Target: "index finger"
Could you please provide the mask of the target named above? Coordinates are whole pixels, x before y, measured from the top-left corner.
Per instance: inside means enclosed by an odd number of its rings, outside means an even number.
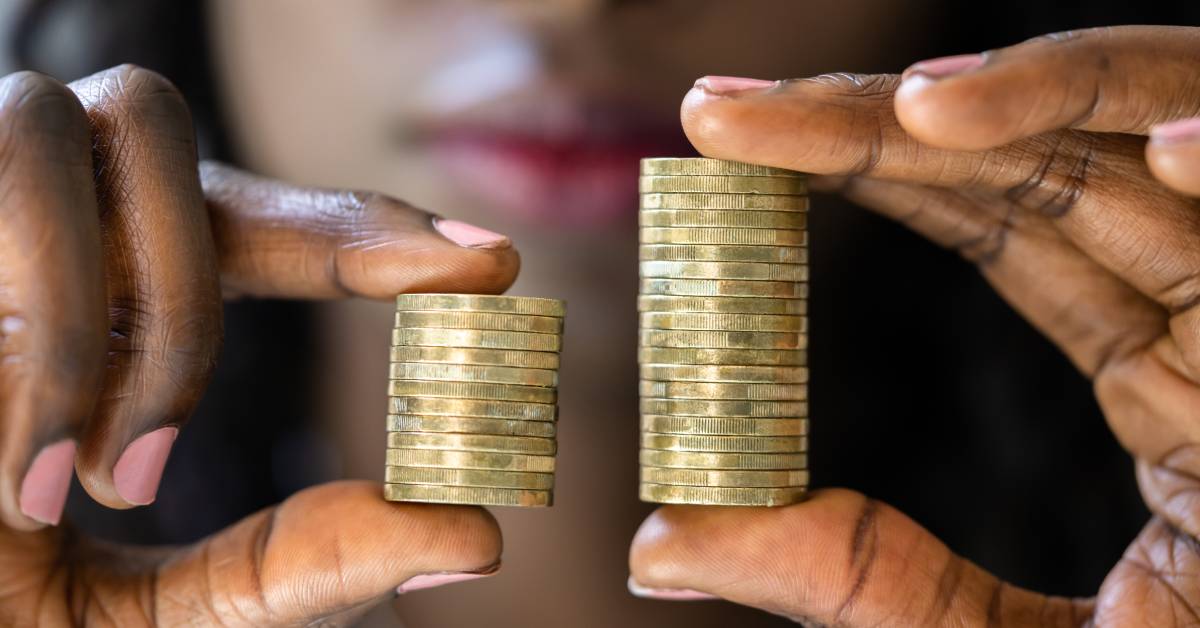
[[[983,150],[1053,130],[1065,128],[1146,135],[1154,124],[1200,114],[1200,84],[1194,79],[1200,59],[1200,28],[1155,26],[1124,26],[1057,33],[987,53],[941,58],[915,64],[907,70],[896,95],[896,114],[903,127],[918,139],[932,145],[964,150]]]
[[[278,298],[331,298],[360,297],[384,299],[406,292],[454,292],[493,294],[505,291],[517,277],[521,259],[508,237],[469,224],[440,217],[384,195],[366,192],[304,188],[248,174],[216,162],[201,163],[201,180],[210,213],[223,285],[229,293]]]

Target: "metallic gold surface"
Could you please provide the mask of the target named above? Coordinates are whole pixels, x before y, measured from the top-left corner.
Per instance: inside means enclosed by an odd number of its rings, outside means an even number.
[[[677,399],[746,400],[775,401],[799,401],[808,399],[808,389],[806,384],[746,383],[691,382],[659,381],[644,380],[640,381],[640,392],[643,397],[653,397]]]
[[[776,506],[787,505],[803,501],[807,494],[807,489],[802,487],[776,488],[745,488],[678,486],[658,484],[642,483],[639,490],[640,498],[644,501],[655,503],[670,503],[703,505]]]
[[[552,456],[557,452],[555,439],[475,434],[389,432],[387,436],[388,448],[407,449],[423,449],[473,451]]]
[[[491,400],[500,400],[552,404],[557,401],[557,388],[490,383],[451,381],[394,380],[388,383],[388,395],[393,396],[412,396]]]
[[[807,211],[809,207],[808,197],[784,194],[770,195],[758,194],[690,193],[643,193],[640,197],[640,209],[694,209],[717,210],[757,210],[780,211]]]
[[[647,433],[746,436],[802,436],[808,434],[808,419],[774,419],[731,417],[708,417],[657,415],[646,414],[641,416],[641,430]],[[535,425],[542,423],[528,422]]]
[[[806,229],[808,212],[783,211],[777,212],[758,210],[698,210],[676,209],[644,209],[639,212],[639,225],[643,227],[720,227],[774,229]]]
[[[392,415],[387,415],[387,431],[400,432],[485,434],[547,438],[555,438],[557,426],[554,422],[538,421],[428,415]]]
[[[643,312],[663,312],[732,313],[770,315],[804,315],[807,311],[807,301],[803,299],[734,297],[710,296],[688,296],[643,294],[638,297],[638,311]]]
[[[644,261],[639,264],[640,277],[647,278],[702,279],[761,281],[808,282],[809,273],[807,264],[779,264],[736,262],[649,261]]]
[[[740,383],[777,383],[781,384],[806,383],[809,375],[807,367],[789,366],[754,366],[644,363],[639,367],[642,379],[661,381],[729,382]]]
[[[805,366],[807,362],[807,353],[803,350],[777,350],[689,348],[640,347],[638,351],[639,361],[643,363],[662,363],[686,365],[732,365],[755,366]]]
[[[504,331],[436,328],[397,328],[392,331],[392,345],[397,346],[409,345],[430,346],[466,347],[478,348],[557,352],[561,349],[562,335]]]
[[[781,418],[808,418],[808,403],[804,401],[726,401],[641,398],[641,413],[650,414],[704,416]]]
[[[390,349],[390,361],[395,362],[431,363],[463,365],[498,366],[555,370],[560,367],[560,357],[558,353],[530,351],[515,351],[511,350],[452,347],[394,346]]]
[[[389,397],[388,410],[389,414],[421,414],[526,420],[553,421],[557,419],[557,406],[550,404],[544,404],[517,402],[444,398],[415,397]]]
[[[748,246],[705,245],[685,244],[676,245],[661,244],[639,246],[639,261],[688,261],[807,264],[809,260],[808,249],[804,247]]]
[[[810,473],[806,470],[768,471],[711,470],[695,469],[677,469],[647,466],[641,468],[640,478],[643,483],[689,486],[734,487],[746,488],[755,487],[807,487]]]
[[[399,449],[391,448],[386,451],[386,464],[390,466],[422,466],[431,467],[515,471],[545,473],[554,473],[556,466],[556,459],[552,456],[495,453],[488,452],[418,449]]]
[[[563,318],[526,315],[483,312],[441,311],[397,311],[394,316],[394,323],[397,327],[412,328],[446,328],[488,330],[511,331],[550,334],[558,334],[563,332]]]
[[[696,312],[644,312],[639,316],[642,329],[681,330],[709,330],[767,332],[807,332],[807,318],[803,316],[704,313]]]
[[[792,247],[808,245],[807,231],[802,230],[756,229],[691,227],[646,227],[640,229],[640,243],[644,245],[665,244],[701,244],[763,246],[785,246]]]
[[[641,437],[641,446],[646,449],[693,452],[740,453],[796,453],[807,452],[807,436],[724,436],[645,433]]]
[[[689,158],[643,158],[640,163],[640,175],[664,175],[687,176],[703,175],[726,176],[730,175],[745,176],[770,176],[804,178],[802,173],[784,169],[732,161],[697,157]]]
[[[788,281],[767,281],[657,278],[641,278],[639,285],[642,295],[700,296],[715,297],[747,297],[793,299],[805,299],[808,295],[808,284]]]
[[[743,470],[788,470],[805,469],[807,465],[807,453],[777,453],[771,454],[749,453],[720,453],[688,452],[642,449],[639,456],[640,465],[676,468],[685,468]]]
[[[534,490],[552,490],[554,486],[554,474],[445,468],[401,466],[387,466],[385,470],[385,482],[397,484],[411,484],[464,486]]]
[[[807,349],[807,334],[795,332],[688,330],[643,329],[639,335],[641,347],[703,348],[730,349]]]
[[[557,370],[514,367],[467,365],[432,363],[414,363],[400,362],[391,364],[389,371],[390,378],[396,380],[420,380],[477,382],[547,387],[557,386]]]
[[[399,295],[396,299],[397,310],[441,310],[489,312],[561,317],[565,315],[566,304],[563,300],[544,298],[512,296],[478,295],[426,293]]]
[[[702,193],[739,194],[773,194],[803,195],[807,194],[807,183],[803,178],[789,177],[754,176],[663,176],[645,175],[639,177],[639,193],[684,193],[689,192]]]
[[[404,484],[384,484],[384,498],[391,501],[405,501],[492,506],[519,506],[528,507],[553,505],[553,494],[549,491],[541,491],[454,486]]]

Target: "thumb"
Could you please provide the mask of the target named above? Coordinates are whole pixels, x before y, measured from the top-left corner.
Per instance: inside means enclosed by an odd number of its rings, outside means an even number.
[[[927,531],[891,507],[847,490],[826,490],[813,493],[808,502],[781,508],[753,508],[670,506],[660,508],[643,523],[632,544],[630,590],[638,596],[662,599],[723,599],[769,611],[808,625],[867,626],[935,626],[950,625],[1077,626],[1090,614],[1091,602],[1048,597],[1009,585],[953,553]]]
[[[484,508],[385,502],[379,484],[367,482],[337,482],[302,491],[276,507],[250,517],[182,553],[160,566],[155,591],[156,625],[208,624],[219,625],[308,625],[335,619],[343,621],[366,610],[395,593],[400,585],[409,590],[495,573],[499,565],[502,541],[497,522]]]
[[[224,287],[227,293],[280,298],[333,298],[348,297],[389,298],[403,292],[457,292],[490,294],[503,292],[515,279],[521,262],[508,237],[465,223],[441,218],[378,193],[302,188],[249,174],[221,164],[206,161],[200,165],[201,182],[209,212]]]

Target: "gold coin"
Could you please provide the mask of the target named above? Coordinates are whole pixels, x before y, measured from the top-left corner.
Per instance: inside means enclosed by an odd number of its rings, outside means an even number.
[[[552,438],[556,437],[556,424],[551,422],[537,421],[427,415],[387,415],[387,431],[404,432],[465,433]]]
[[[658,347],[638,347],[638,359],[640,363],[688,365],[726,365],[749,366],[805,366],[807,362],[807,353],[803,350],[741,349],[683,348]]]
[[[642,158],[640,164],[640,175],[665,175],[686,176],[703,175],[726,176],[772,176],[802,178],[803,174],[790,170],[726,160],[694,157],[687,158]]]
[[[664,312],[693,312],[777,315],[803,315],[807,313],[807,300],[801,299],[701,296],[658,295],[646,294],[638,297],[638,311],[643,312],[655,311]]]
[[[560,317],[565,315],[566,302],[558,299],[512,296],[424,293],[426,294],[407,294],[399,295],[396,300],[397,310],[443,310],[488,312]]]
[[[642,398],[640,402],[641,412],[646,414],[737,417],[787,418],[805,418],[808,414],[808,403],[803,401],[694,400],[651,398]]]
[[[389,348],[391,362],[440,363],[491,366],[502,366],[523,368],[555,370],[560,366],[560,354],[545,352],[449,347],[394,346]]]
[[[698,382],[654,381],[643,380],[640,384],[640,394],[645,397],[656,397],[676,399],[747,400],[772,400],[795,401],[807,399],[807,384],[748,383],[720,383]]]
[[[390,501],[406,501],[489,506],[510,506],[539,507],[552,505],[553,499],[551,491],[509,489],[455,486],[406,484],[384,484],[384,498]]]
[[[734,453],[798,453],[807,451],[807,436],[781,436],[777,437],[761,436],[697,435],[687,435],[652,433],[644,433],[641,437],[641,446],[646,449],[695,452]]]
[[[535,490],[552,490],[554,486],[554,474],[538,473],[423,467],[389,466],[385,470],[385,482],[395,484],[443,485]]]
[[[393,466],[417,466],[447,468],[517,471],[527,472],[550,473],[555,472],[556,460],[553,456],[493,453],[489,452],[418,449],[387,449],[386,454],[386,464]]]
[[[557,392],[556,388],[489,383],[444,381],[398,380],[391,380],[388,386],[388,395],[393,396],[414,396],[513,401],[554,404],[557,400]]]
[[[676,468],[694,468],[719,470],[723,469],[736,470],[795,470],[807,468],[807,453],[762,454],[758,453],[715,453],[670,451],[643,449],[639,452],[640,465]]]
[[[807,318],[803,316],[736,314],[685,312],[644,312],[639,316],[642,329],[747,331],[766,332],[807,332]]]
[[[511,331],[550,334],[562,334],[564,318],[526,315],[459,311],[401,311],[395,312],[394,320],[396,327],[409,328],[448,328]]]
[[[745,488],[760,487],[806,487],[809,482],[809,472],[805,470],[767,471],[741,471],[690,469],[675,469],[659,467],[640,467],[640,480],[644,483],[684,486],[735,487]]]
[[[778,229],[805,229],[807,225],[807,213],[794,211],[780,212],[757,210],[694,210],[672,209],[646,209],[639,211],[639,226],[644,227],[712,227]]]
[[[751,194],[779,194],[803,196],[807,194],[807,184],[804,179],[792,177],[748,176],[644,176],[639,176],[639,192],[644,194],[649,193],[688,193]]]
[[[774,366],[701,365],[646,363],[640,365],[641,377],[648,380],[669,381],[768,383],[793,384],[805,383],[809,380],[807,367]]]
[[[552,456],[557,452],[555,439],[475,434],[389,432],[387,436],[388,447],[400,449],[424,449],[486,452]]]
[[[789,281],[771,281],[690,279],[642,278],[639,285],[641,295],[701,296],[724,297],[749,297],[789,299],[808,298],[808,284]]]
[[[558,375],[556,370],[513,367],[428,363],[397,362],[390,365],[389,372],[391,380],[400,380],[465,381],[547,387],[557,386]],[[406,347],[393,347],[393,352],[397,349]],[[532,353],[519,351],[513,353]]]
[[[723,245],[768,246],[806,246],[808,242],[807,232],[803,230],[726,228],[693,227],[644,227],[639,230],[641,245],[670,244],[700,244]]]
[[[557,416],[557,406],[550,404],[464,399],[415,397],[389,397],[389,414],[424,414],[522,420],[555,421]]]
[[[757,210],[780,211],[807,211],[809,207],[808,196],[786,195],[698,193],[643,193],[640,197],[640,209],[691,209],[714,210]]]
[[[778,264],[731,262],[647,261],[639,262],[639,272],[641,277],[647,277],[681,279],[724,279],[754,281],[762,281],[803,282],[808,281],[808,266],[796,264]]]
[[[504,331],[436,328],[399,328],[392,331],[392,345],[397,346],[409,345],[465,347],[533,351],[557,352],[561,350],[562,339],[561,335]]]
[[[736,246],[692,244],[657,244],[639,246],[639,261],[691,261],[807,264],[809,260],[807,248],[801,247],[767,246]]]
[[[679,330],[643,329],[640,333],[640,342],[643,347],[710,348],[737,349],[805,349],[807,345],[807,334],[795,332]]]
[[[645,432],[672,434],[722,435],[737,436],[805,436],[808,431],[808,419],[774,419],[723,417],[702,417],[655,415],[642,415],[641,420],[641,429]]]
[[[784,506],[804,501],[808,490],[803,487],[771,488],[744,488],[681,486],[645,483],[640,483],[640,499],[645,502],[675,504],[750,506]]]

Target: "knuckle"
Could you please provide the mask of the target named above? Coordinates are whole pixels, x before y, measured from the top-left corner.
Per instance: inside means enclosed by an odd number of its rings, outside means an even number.
[[[86,118],[78,100],[67,87],[48,76],[36,72],[22,71],[0,78],[0,123],[9,134],[30,131],[60,135],[81,134],[86,128]]]
[[[157,72],[132,64],[122,64],[76,82],[71,85],[87,109],[94,114],[106,114],[128,118],[161,118],[168,122],[178,124],[186,123],[190,130],[190,113],[183,95],[171,81]]]
[[[1087,191],[1089,178],[1099,157],[1095,143],[1087,134],[1064,132],[1046,142],[1034,139],[1029,145],[1035,155],[1033,159],[1021,160],[1024,173],[1021,179],[1005,191],[1005,197],[1011,202],[1021,207],[1033,210],[1052,218],[1063,217],[1076,206]]]

